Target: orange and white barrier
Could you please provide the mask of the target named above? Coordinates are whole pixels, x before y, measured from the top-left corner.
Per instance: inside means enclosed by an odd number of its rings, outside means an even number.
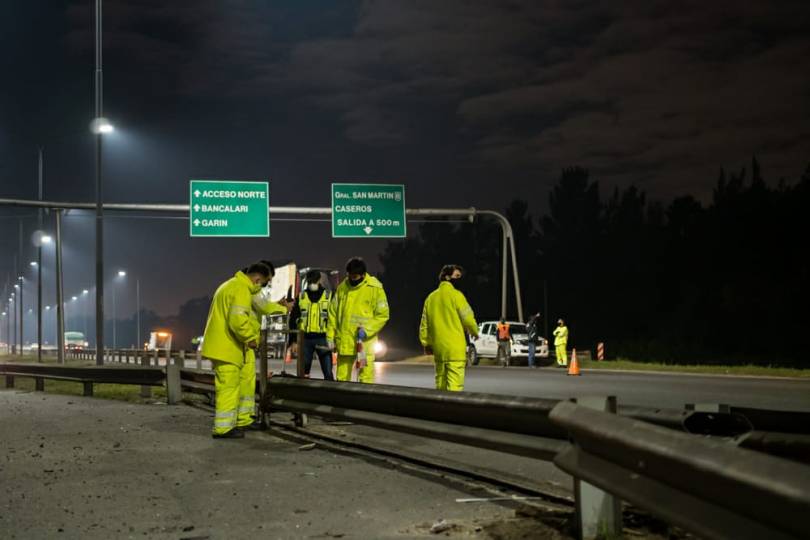
[[[604,351],[605,347],[603,342],[598,342],[597,347],[597,361],[603,361],[604,359]]]

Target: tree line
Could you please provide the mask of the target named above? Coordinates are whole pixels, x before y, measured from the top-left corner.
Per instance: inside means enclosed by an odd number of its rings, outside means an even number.
[[[587,170],[579,167],[566,168],[549,193],[547,214],[533,217],[525,200],[514,200],[505,211],[514,231],[525,314],[548,310],[542,316],[550,331],[558,317],[566,320],[571,331],[571,345],[583,349],[594,349],[597,342],[605,342],[609,357],[684,363],[755,363],[777,365],[810,366],[806,353],[809,305],[807,239],[810,204],[810,165],[797,182],[766,183],[755,157],[750,166],[733,173],[720,170],[710,201],[703,203],[687,193],[666,203],[649,200],[643,191],[633,186],[603,196]],[[382,273],[393,315],[386,333],[401,346],[414,346],[423,298],[436,286],[437,277],[425,269],[439,270],[443,263],[459,263],[468,270],[462,286],[479,319],[496,319],[500,312],[501,236],[497,226],[483,219],[472,222],[423,223],[415,237],[389,243],[381,257]],[[510,297],[508,312],[514,317],[516,307]]]

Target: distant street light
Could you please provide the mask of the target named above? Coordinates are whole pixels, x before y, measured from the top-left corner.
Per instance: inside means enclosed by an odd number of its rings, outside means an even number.
[[[86,295],[90,292],[86,289],[83,289],[82,291],[82,295]]]
[[[44,244],[50,244],[53,240],[51,236],[49,235],[43,235],[40,239],[41,243]]]
[[[119,270],[118,273],[118,277],[125,277],[127,275],[125,270]]]
[[[35,261],[32,261],[29,263],[31,267],[37,267],[38,265],[39,264]]]

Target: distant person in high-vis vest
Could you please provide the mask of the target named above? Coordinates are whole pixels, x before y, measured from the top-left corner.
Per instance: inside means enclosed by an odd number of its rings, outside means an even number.
[[[255,350],[258,346],[260,335],[260,323],[253,310],[252,299],[272,278],[273,272],[266,264],[255,263],[245,269],[238,271],[234,276],[220,285],[214,294],[206,323],[201,355],[213,362],[215,377],[216,403],[213,432],[213,438],[244,438],[242,429],[251,425],[253,421],[255,394]]]
[[[463,268],[457,265],[444,265],[439,275],[440,285],[425,300],[420,324],[419,337],[426,354],[434,355],[435,371],[435,381],[437,390],[463,391],[466,364],[467,334],[478,337],[478,328],[473,311],[462,292],[457,288],[463,275]]]
[[[568,362],[566,350],[569,332],[567,327],[562,319],[558,319],[557,326],[553,332],[555,338],[554,343],[556,351],[556,359],[558,367],[566,367]]]
[[[509,323],[506,322],[504,318],[501,318],[496,327],[497,350],[496,359],[503,367],[509,366],[510,361],[512,340]]]
[[[317,270],[310,270],[305,276],[304,290],[300,294],[297,305],[293,308],[290,318],[290,327],[303,332],[303,348],[301,352],[304,363],[304,375],[309,378],[314,354],[317,355],[324,380],[334,380],[332,369],[332,355],[328,345],[326,336],[328,321],[328,311],[332,296],[331,292],[325,289],[321,283],[321,272]]]
[[[327,342],[330,350],[337,351],[337,381],[350,381],[355,366],[358,370],[358,381],[364,383],[373,383],[375,374],[374,369],[374,350],[377,340],[377,336],[389,319],[389,307],[382,283],[374,277],[368,274],[366,264],[362,258],[354,257],[347,262],[346,268],[347,276],[340,284],[336,290],[329,305],[327,332]],[[362,346],[362,352],[357,351]]]

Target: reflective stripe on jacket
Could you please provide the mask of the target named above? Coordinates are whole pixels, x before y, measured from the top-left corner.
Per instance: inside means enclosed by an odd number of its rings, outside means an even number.
[[[386,295],[381,282],[374,277],[367,274],[357,286],[351,286],[346,278],[342,281],[333,295],[328,309],[327,339],[334,340],[339,355],[354,355],[356,351],[357,328],[362,325],[368,337],[364,342],[364,350],[368,351],[376,342],[376,336],[385,325],[389,318],[389,308]]]
[[[214,293],[206,324],[201,354],[210,359],[240,365],[244,364],[246,345],[252,341],[258,341],[260,332],[260,324],[252,312],[251,299],[252,295],[258,292],[260,287],[252,282],[243,272],[239,271],[233,277],[222,284]]]
[[[423,309],[419,333],[420,341],[424,347],[432,347],[435,359],[445,361],[454,360],[461,361],[465,360],[467,343],[464,330],[472,336],[478,336],[478,328],[472,309],[469,305],[463,293],[459,291],[448,281],[443,281],[436,290],[431,293],[425,301]]]

